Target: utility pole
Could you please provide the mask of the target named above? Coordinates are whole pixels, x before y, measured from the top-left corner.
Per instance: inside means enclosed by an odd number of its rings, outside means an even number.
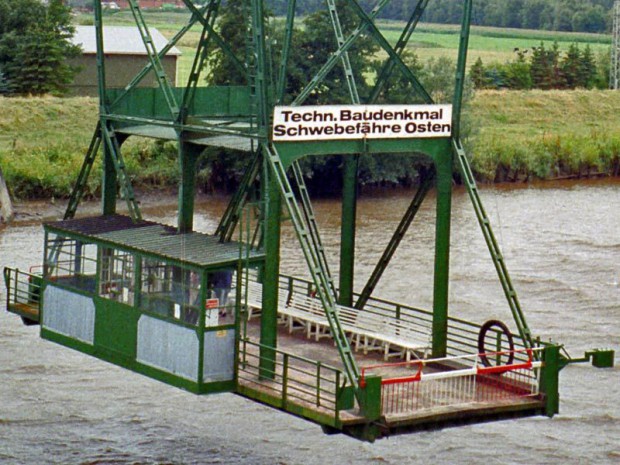
[[[610,88],[616,90],[620,89],[620,0],[616,0],[614,3],[612,15],[613,15],[612,38],[610,68]]]

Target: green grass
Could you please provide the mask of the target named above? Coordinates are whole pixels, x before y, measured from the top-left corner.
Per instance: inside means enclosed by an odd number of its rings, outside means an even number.
[[[69,195],[77,178],[97,121],[98,109],[98,99],[87,97],[57,98],[53,97],[9,98],[0,96],[0,106],[3,110],[0,114],[0,164],[13,195],[19,198],[48,197],[65,197]],[[130,138],[123,147],[128,173],[136,185],[167,186],[175,183],[178,175],[175,149],[140,138]],[[98,157],[93,174],[91,174],[86,195],[97,195],[100,188],[100,157]]]
[[[482,27],[473,26],[471,30],[468,53],[469,63],[473,63],[479,56],[486,64],[494,61],[503,62],[515,59],[514,49],[518,48],[522,50],[539,46],[542,41],[549,45],[557,40],[560,50],[566,51],[572,43],[578,43],[582,50],[588,44],[595,54],[602,52],[607,52],[611,42],[610,35],[600,34],[574,33],[517,29]],[[412,36],[410,42],[410,48],[414,50],[422,60],[435,56],[448,56],[455,57],[459,42],[460,27],[453,25],[420,24]],[[379,24],[387,39],[393,44],[397,41],[404,24],[396,21],[384,21]]]
[[[618,174],[620,150],[620,92],[591,90],[561,91],[490,91],[478,92],[467,110],[467,116],[475,131],[470,142],[473,166],[480,179],[487,181],[523,178],[547,178],[582,175],[595,172]]]
[[[467,144],[476,176],[483,181],[506,180],[581,175],[594,172],[618,174],[620,167],[620,91],[486,91],[477,93],[466,111],[468,125],[474,128]],[[96,123],[98,107],[97,99],[83,97],[61,98],[46,97],[42,98],[0,98],[0,163],[10,188],[18,198],[68,196],[78,173]],[[163,187],[175,185],[178,174],[175,149],[170,145],[155,144],[151,141],[131,137],[123,148],[128,171],[135,187]],[[99,161],[88,185],[88,195],[98,195],[100,187]]]

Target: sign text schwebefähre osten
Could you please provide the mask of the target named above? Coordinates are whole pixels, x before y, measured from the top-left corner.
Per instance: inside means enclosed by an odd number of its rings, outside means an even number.
[[[304,106],[296,107],[280,106],[274,108],[273,132],[272,137],[273,141],[293,141],[316,140],[401,138],[427,138],[450,137],[452,127],[452,105],[326,105],[324,106]]]

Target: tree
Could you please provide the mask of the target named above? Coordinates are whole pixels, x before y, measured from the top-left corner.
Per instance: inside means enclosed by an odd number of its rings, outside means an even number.
[[[74,32],[71,22],[70,9],[63,5],[62,0],[50,0],[47,6],[36,0],[0,0],[0,63],[10,93],[39,95],[47,93],[60,94],[64,93],[68,84],[72,81],[77,69],[67,64],[67,59],[77,56],[80,52],[80,47],[72,44],[70,40]]]
[[[514,50],[517,55],[517,59],[515,61],[507,63],[505,69],[506,85],[511,89],[532,89],[531,65],[527,62],[526,57],[528,50],[522,50],[518,48]]]
[[[246,51],[246,43],[249,24],[249,20],[247,8],[247,3],[243,0],[227,0],[226,7],[218,16],[218,24],[219,32],[226,42],[232,52],[236,56],[243,62]],[[240,73],[234,62],[233,58],[222,50],[218,48],[215,52],[211,54],[208,63],[209,72],[206,78],[207,82],[214,85],[242,85],[247,84],[247,76]]]
[[[474,64],[470,68],[470,78],[473,84],[475,89],[485,89],[488,85],[488,80],[486,76],[486,71],[483,63],[481,57],[478,57]]]
[[[597,75],[597,69],[596,60],[588,43],[585,49],[581,56],[581,62],[579,78],[579,85],[588,89],[592,88],[595,84]]]
[[[543,89],[556,89],[565,87],[565,80],[560,68],[559,59],[559,44],[555,41],[551,50],[546,50],[543,42],[540,46],[532,48],[532,55],[530,69],[533,87]]]
[[[585,87],[583,81],[582,60],[581,62],[582,56],[577,44],[573,43],[569,47],[568,51],[562,61],[561,68],[566,81],[567,88],[573,89],[577,87]]]

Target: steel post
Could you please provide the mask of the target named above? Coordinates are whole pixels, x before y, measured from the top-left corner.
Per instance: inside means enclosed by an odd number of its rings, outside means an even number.
[[[202,150],[200,147],[186,142],[180,139],[178,142],[180,173],[181,177],[179,186],[178,203],[178,229],[179,233],[191,232],[193,228],[195,185],[196,161]]]
[[[278,185],[275,176],[271,175],[268,166],[263,167],[265,210],[264,234],[265,264],[263,276],[263,288],[261,322],[260,374],[261,378],[273,378],[276,366],[277,328],[279,270],[280,260],[281,199]],[[267,157],[264,157],[264,164],[268,165]]]
[[[452,180],[452,151],[447,149],[436,159],[436,188],[437,192],[436,209],[435,254],[433,300],[432,345],[432,357],[446,357],[447,346],[449,269],[451,210]]]
[[[547,416],[552,417],[559,412],[559,382],[560,360],[560,346],[549,344],[544,347],[542,358],[543,366],[540,376],[540,391],[545,395],[545,403],[544,412]]]
[[[359,156],[344,156],[342,206],[341,231],[340,262],[339,287],[339,304],[347,306],[353,306],[353,300],[355,249],[356,221],[357,195],[357,178],[359,162]]]

